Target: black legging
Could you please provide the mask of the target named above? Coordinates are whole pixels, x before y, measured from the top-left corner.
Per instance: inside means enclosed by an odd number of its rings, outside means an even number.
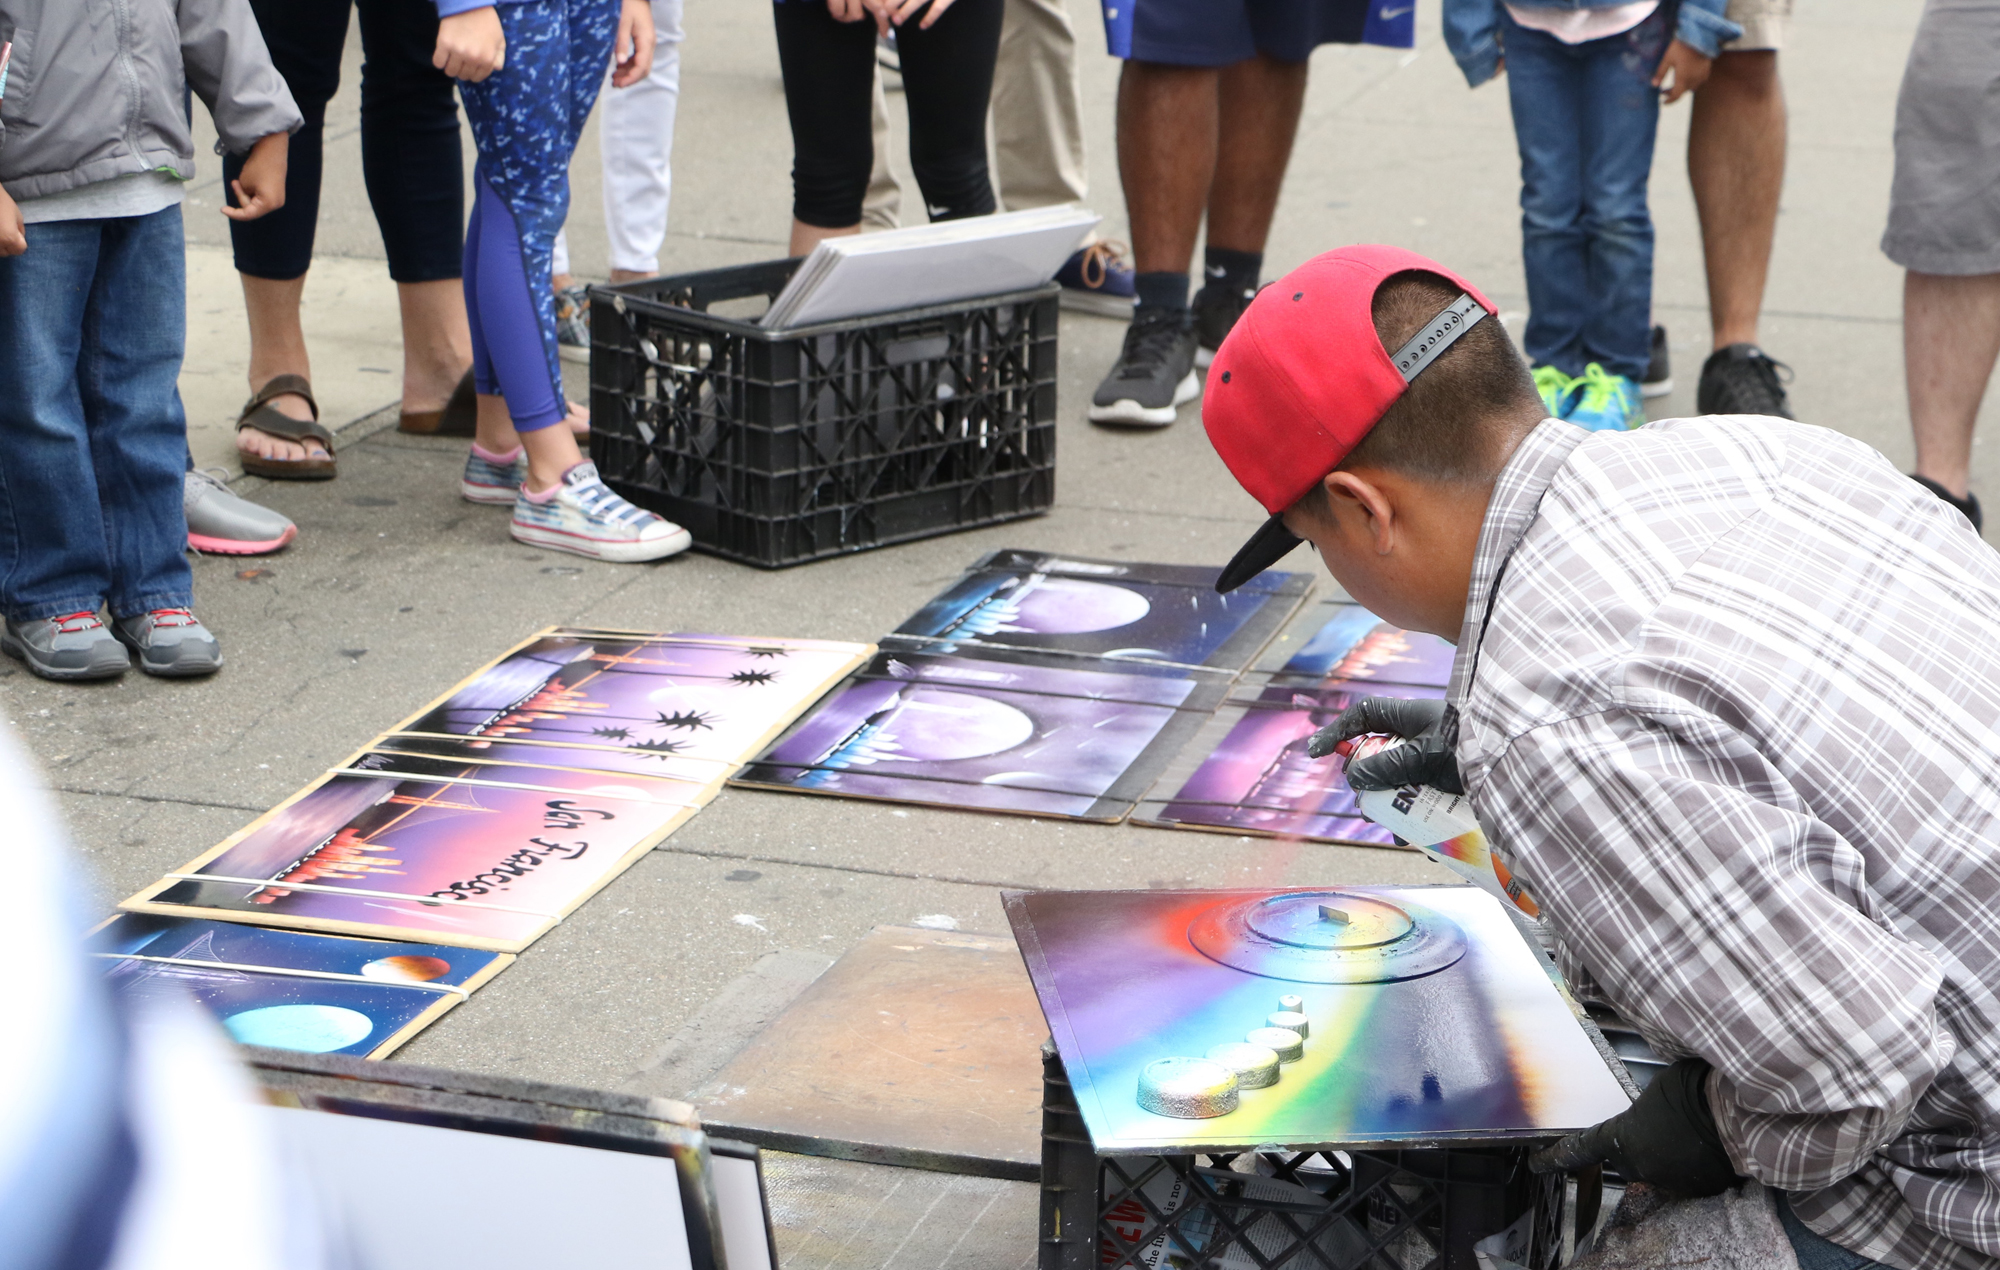
[[[843,23],[833,19],[824,0],[780,0],[774,6],[779,53],[794,144],[794,217],[805,224],[823,228],[844,228],[859,223],[873,163],[871,124],[876,28],[872,20]],[[911,164],[932,221],[988,214],[996,208],[986,162],[986,121],[1005,0],[957,0],[929,31],[919,29],[920,14],[896,30],[910,126]]]
[[[350,8],[358,9],[364,58],[361,81],[361,144],[364,181],[385,246],[391,278],[402,284],[460,278],[465,218],[461,144],[453,80],[430,64],[439,30],[435,7],[429,0],[250,0],[276,68],[286,81],[305,120],[290,142],[285,206],[257,221],[229,223],[236,268],[249,276],[285,281],[305,274],[313,255],[322,170],[322,134],[327,103],[337,90]],[[241,172],[243,155],[224,158],[225,189]]]

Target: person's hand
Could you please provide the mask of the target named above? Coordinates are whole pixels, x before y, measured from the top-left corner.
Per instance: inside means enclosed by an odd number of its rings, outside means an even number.
[[[1703,55],[1679,39],[1675,39],[1668,47],[1651,82],[1655,88],[1661,89],[1664,105],[1672,105],[1687,93],[1699,89],[1710,75],[1714,59]],[[1667,82],[1671,75],[1671,87]]]
[[[1497,79],[1503,77],[1505,73],[1505,62],[1504,55],[1496,61],[1493,78]]]
[[[899,26],[928,4],[929,10],[918,25],[918,29],[929,29],[953,4],[955,0],[880,0],[881,17],[890,24]]]
[[[1595,1163],[1611,1163],[1627,1182],[1643,1182],[1686,1196],[1711,1196],[1735,1185],[1739,1178],[1722,1145],[1705,1087],[1711,1066],[1701,1059],[1681,1059],[1659,1073],[1630,1109],[1529,1157],[1529,1167],[1538,1172],[1572,1172]]]
[[[1465,793],[1453,750],[1456,726],[1448,706],[1442,701],[1369,696],[1347,707],[1335,722],[1315,732],[1307,743],[1308,755],[1319,759],[1334,753],[1341,743],[1366,734],[1387,734],[1406,738],[1409,743],[1347,764],[1345,773],[1349,786],[1356,791],[1399,789],[1409,785],[1430,785],[1452,795]]]
[[[645,78],[651,69],[655,45],[655,33],[649,0],[624,0],[614,46],[612,83],[615,88],[624,88]]]
[[[252,146],[239,175],[230,186],[236,202],[234,208],[226,204],[219,210],[229,219],[246,222],[258,219],[283,207],[285,203],[288,162],[289,133],[279,132],[263,136]]]
[[[440,20],[438,37],[432,61],[434,66],[453,78],[475,83],[480,82],[504,67],[506,41],[504,31],[494,6],[489,5],[447,16]],[[647,48],[649,58],[651,46],[649,41]]]
[[[27,249],[24,220],[17,205],[4,190],[0,188],[0,258],[16,256],[24,253]]]

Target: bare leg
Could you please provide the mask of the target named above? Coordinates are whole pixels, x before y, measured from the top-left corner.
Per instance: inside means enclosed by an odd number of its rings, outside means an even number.
[[[541,428],[525,434],[514,430],[503,396],[479,394],[475,441],[481,448],[504,455],[518,446],[526,446],[529,464],[526,488],[538,493],[558,483],[565,472],[583,460],[575,434],[570,428],[557,426]]]
[[[470,338],[462,284],[457,278],[397,284],[404,351],[404,372],[401,409],[407,412],[437,410],[446,403],[471,364]]]
[[[300,319],[300,307],[305,275],[289,280],[264,279],[243,274],[241,278],[250,335],[249,384],[253,394],[276,375],[290,373],[310,379],[310,363]],[[325,456],[325,448],[316,442],[305,445],[272,437],[258,429],[248,428],[236,433],[239,452],[277,460],[292,460]],[[279,412],[293,419],[310,420],[313,412],[304,398],[294,394],[283,394],[269,403]]]
[[[795,257],[808,255],[819,242],[825,239],[856,234],[860,232],[860,224],[832,229],[808,225],[794,218],[790,235],[789,254]]]
[[[576,284],[574,275],[569,273],[553,274],[551,279],[552,291],[560,292]]]
[[[1211,246],[1256,253],[1264,250],[1293,144],[1307,82],[1307,63],[1283,63],[1261,55],[1222,69],[1219,88],[1219,153],[1208,198],[1207,244]]]
[[[1786,108],[1774,50],[1725,52],[1715,59],[1709,80],[1694,94],[1688,146],[1688,168],[1702,233],[1714,346],[1716,350],[1734,343],[1756,343],[1786,159]]]
[[[1218,70],[1129,61],[1122,67],[1117,104],[1117,141],[1120,173],[1132,234],[1137,272],[1187,272],[1192,261],[1194,245],[1216,173],[1218,140]]]
[[[1915,474],[1931,479],[1962,499],[1967,494],[1972,443],[1977,415],[2000,349],[2000,274],[1944,276],[1907,272],[1904,296],[1904,337],[1907,386],[1916,452]]]

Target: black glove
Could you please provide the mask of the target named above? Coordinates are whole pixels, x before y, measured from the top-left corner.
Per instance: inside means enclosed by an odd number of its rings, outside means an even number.
[[[1456,713],[1444,701],[1368,696],[1347,707],[1335,722],[1317,731],[1308,741],[1307,752],[1316,759],[1332,754],[1339,743],[1363,735],[1384,733],[1407,738],[1410,743],[1368,758],[1347,763],[1346,781],[1356,791],[1390,790],[1412,785],[1430,785],[1452,795],[1466,792],[1453,754],[1457,735]]]
[[[1685,1196],[1710,1196],[1734,1186],[1739,1179],[1722,1145],[1705,1089],[1711,1065],[1699,1059],[1680,1059],[1658,1074],[1630,1109],[1531,1156],[1529,1166],[1538,1172],[1573,1171],[1598,1162],[1610,1162],[1627,1181],[1642,1181]]]

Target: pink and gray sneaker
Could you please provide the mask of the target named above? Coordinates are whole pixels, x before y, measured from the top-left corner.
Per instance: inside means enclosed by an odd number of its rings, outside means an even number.
[[[222,479],[206,470],[189,470],[184,477],[184,507],[188,530],[188,546],[197,552],[230,555],[261,555],[279,551],[297,536],[296,525],[282,514],[243,498],[230,491]]]
[[[461,495],[467,501],[483,505],[512,506],[526,477],[527,461],[524,447],[517,445],[511,453],[497,453],[485,449],[475,442],[470,449],[461,483]]]
[[[516,541],[608,562],[643,562],[680,553],[692,543],[688,531],[623,499],[604,484],[594,464],[586,460],[569,469],[558,484],[539,494],[528,491],[524,482],[516,499],[510,534]]]

